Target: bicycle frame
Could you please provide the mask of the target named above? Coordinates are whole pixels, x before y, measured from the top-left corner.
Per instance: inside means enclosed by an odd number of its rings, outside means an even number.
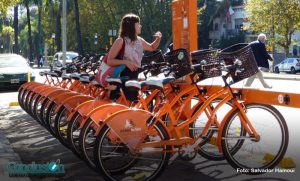
[[[167,145],[174,146],[181,146],[185,144],[193,145],[195,148],[199,144],[202,136],[208,131],[209,125],[215,122],[215,116],[218,109],[223,105],[230,100],[233,100],[233,104],[234,106],[230,112],[230,113],[235,109],[239,109],[243,113],[243,117],[246,123],[242,123],[248,133],[255,136],[255,132],[253,127],[244,112],[244,108],[238,101],[233,94],[230,86],[225,86],[223,89],[216,93],[211,95],[208,99],[206,99],[200,109],[191,117],[190,117],[185,121],[177,124],[177,120],[173,114],[171,109],[174,104],[185,94],[190,93],[188,98],[183,102],[182,107],[195,95],[196,95],[195,88],[191,87],[182,91],[170,102],[168,102],[161,107],[159,112],[154,114],[140,110],[141,111],[134,116],[144,117],[143,121],[138,120],[144,124],[138,123],[133,119],[133,124],[139,125],[140,131],[145,133],[150,132],[153,127],[157,122],[161,122],[164,126],[171,139],[156,142],[152,142],[142,143],[146,135],[146,133],[136,139],[136,136],[122,133],[122,129],[123,129],[121,125],[126,124],[126,122],[120,122],[121,118],[123,121],[129,118],[125,118],[130,114],[130,110],[127,110],[119,112],[120,115],[115,115],[119,113],[117,113],[111,116],[111,118],[107,119],[106,123],[119,137],[123,141],[128,144],[130,150],[134,152],[140,150],[145,147],[154,147]],[[188,135],[184,135],[184,129],[189,128],[189,125],[195,121],[197,117],[207,110],[212,113],[207,122],[205,128],[197,138],[192,138]],[[164,114],[168,113],[171,120],[171,125],[168,126],[164,125],[161,119],[162,115],[166,115]],[[214,110],[210,110],[210,106],[213,101],[218,98],[223,96],[226,95]],[[115,124],[116,118],[117,116],[120,124]],[[221,120],[221,125],[223,126],[226,119]],[[218,144],[219,150],[221,150],[220,144]],[[141,115],[146,114],[143,116]]]

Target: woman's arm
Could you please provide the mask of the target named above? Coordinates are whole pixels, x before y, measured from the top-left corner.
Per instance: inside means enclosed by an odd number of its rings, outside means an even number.
[[[123,38],[118,37],[120,38],[116,39],[111,48],[108,55],[107,64],[110,66],[126,65],[131,71],[133,71],[137,70],[138,67],[134,64],[129,61],[125,60],[121,60],[117,59],[116,58],[122,47],[124,42]]]
[[[126,63],[122,60],[116,59],[116,58],[122,47],[123,43],[123,39],[119,37],[119,38],[116,39],[111,48],[108,55],[107,64],[110,66],[115,66],[124,64]]]
[[[143,46],[143,49],[147,51],[155,51],[158,47],[160,43],[162,34],[159,32],[158,32],[154,35],[157,35],[154,37],[156,37],[155,39],[151,44],[146,41],[142,38],[141,38]]]

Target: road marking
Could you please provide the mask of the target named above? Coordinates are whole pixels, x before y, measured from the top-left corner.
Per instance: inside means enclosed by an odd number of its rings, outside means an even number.
[[[17,102],[11,102],[10,101],[9,106],[19,106],[19,103]]]

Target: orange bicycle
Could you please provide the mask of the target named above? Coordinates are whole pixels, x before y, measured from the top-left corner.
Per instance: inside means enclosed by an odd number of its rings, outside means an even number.
[[[221,134],[218,134],[218,144],[220,151],[224,153],[225,157],[232,166],[242,168],[271,168],[276,166],[283,157],[287,148],[288,140],[288,132],[285,121],[281,114],[272,106],[257,104],[244,104],[240,98],[239,94],[233,93],[227,79],[230,75],[235,83],[236,82],[257,72],[257,67],[249,71],[245,69],[249,67],[248,63],[254,62],[252,53],[248,46],[242,45],[241,51],[236,53],[237,57],[230,55],[232,62],[228,63],[226,59],[226,51],[222,53],[226,65],[225,67],[228,72],[223,78],[225,85],[223,89],[212,95],[203,103],[196,105],[199,108],[183,122],[178,122],[177,116],[172,107],[178,100],[183,100],[183,105],[188,103],[193,96],[183,96],[187,94],[191,95],[188,89],[181,89],[180,93],[171,101],[166,98],[164,104],[160,105],[159,111],[154,114],[148,111],[127,109],[118,112],[105,119],[102,127],[97,136],[94,151],[95,160],[99,171],[107,180],[122,180],[126,178],[131,179],[135,178],[139,175],[143,175],[137,180],[152,180],[159,176],[166,167],[170,157],[192,158],[198,151],[199,145],[208,131],[210,126],[216,126],[215,115],[219,108],[227,102],[231,100],[232,108],[227,114],[219,126]],[[275,145],[269,146],[268,139],[264,140],[264,137],[269,138],[264,129],[260,129],[259,124],[254,124],[259,119],[254,119],[248,114],[247,109],[256,108],[263,113],[262,118],[267,115],[273,124],[275,124],[279,135]],[[245,153],[243,147],[246,147],[248,151],[257,146],[265,146],[262,153],[260,149],[254,153],[261,153],[260,156],[269,152],[276,155],[264,162],[262,157],[259,161],[255,160],[256,165],[249,165],[240,161]],[[206,110],[211,113],[207,120],[205,127],[198,135],[190,135],[187,131]],[[218,71],[220,64],[213,64],[211,65],[197,65],[193,66],[195,72],[201,75],[205,70],[210,71]],[[118,172],[114,172],[114,168],[122,166],[122,160],[131,159],[136,159],[136,162],[128,167],[126,171]],[[222,100],[212,111],[210,106],[212,102],[222,96]],[[172,124],[166,125],[163,120],[163,116],[168,114]],[[160,85],[168,84],[172,83],[161,80]],[[243,55],[238,54],[242,51],[246,51],[248,54]],[[253,150],[249,154],[254,154]],[[115,149],[120,147],[124,149]],[[249,157],[243,160],[249,160]],[[246,143],[250,140],[250,144]]]

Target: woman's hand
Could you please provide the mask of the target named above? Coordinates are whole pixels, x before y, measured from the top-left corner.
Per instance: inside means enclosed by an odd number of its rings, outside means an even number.
[[[125,65],[132,71],[134,71],[138,70],[138,66],[135,64],[127,60],[123,60],[125,61]]]
[[[157,31],[153,36],[157,38],[161,39],[162,35],[163,34],[159,31]]]
[[[155,51],[158,47],[160,43],[162,35],[163,34],[159,31],[158,31],[153,35],[155,38],[155,39],[152,43],[148,43],[148,42],[141,38],[143,46],[143,49],[147,51]]]

